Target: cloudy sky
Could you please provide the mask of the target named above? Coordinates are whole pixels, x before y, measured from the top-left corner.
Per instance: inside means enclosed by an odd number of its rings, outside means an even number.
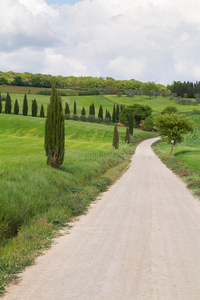
[[[185,81],[183,80],[195,81],[200,79],[200,0],[194,0],[83,0],[1,0],[0,19],[0,71],[9,71],[38,73],[68,76],[72,75],[77,76],[112,77],[116,79],[135,79],[143,81],[153,81],[157,83],[170,84],[175,80]]]

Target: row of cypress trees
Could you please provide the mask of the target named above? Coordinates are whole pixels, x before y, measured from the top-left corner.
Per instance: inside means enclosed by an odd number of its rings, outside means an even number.
[[[5,99],[5,113],[7,114],[11,114],[12,109],[12,105],[11,98],[8,92]],[[23,115],[26,116],[28,115],[28,103],[26,93],[24,96],[22,112]],[[35,117],[36,117],[38,112],[38,107],[36,99],[32,100],[32,116]],[[17,115],[19,114],[19,106],[18,101],[16,98],[14,105],[14,114]],[[41,106],[40,113],[40,117],[44,117],[45,116],[44,112],[44,108],[42,104]],[[2,103],[1,92],[0,95],[0,114],[2,111]]]
[[[98,120],[101,121],[104,119],[106,122],[110,122],[112,120],[113,123],[115,123],[119,121],[119,113],[122,112],[122,111],[124,107],[123,105],[115,105],[114,103],[113,107],[113,111],[112,116],[111,116],[110,112],[106,110],[105,115],[105,117],[103,117],[103,109],[102,105],[100,105],[98,113]],[[95,117],[95,106],[93,102],[89,107],[89,118],[88,116],[89,121],[94,121]],[[70,119],[70,110],[69,105],[66,101],[65,108],[65,115],[66,119]],[[76,105],[76,101],[74,101],[73,115],[72,118],[77,120],[78,119]],[[86,119],[86,111],[84,106],[81,111],[81,114],[80,119],[83,121],[87,120]]]

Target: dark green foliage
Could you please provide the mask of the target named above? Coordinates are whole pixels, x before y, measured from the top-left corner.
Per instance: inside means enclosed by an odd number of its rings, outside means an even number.
[[[134,104],[131,106],[125,107],[121,113],[119,115],[119,119],[121,123],[129,125],[129,118],[131,113],[133,114],[134,122],[136,126],[140,126],[139,125],[141,121],[146,119],[150,114],[151,116],[152,111],[151,107],[150,107],[147,105]]]
[[[115,103],[113,107],[112,121],[114,124],[116,121],[116,116]]]
[[[0,114],[2,111],[2,103],[1,92],[0,95]]]
[[[117,124],[115,124],[113,136],[113,143],[112,144],[115,149],[118,149],[119,145],[119,137],[118,133]]]
[[[128,143],[129,145],[130,141],[130,134],[129,129],[127,126],[126,130],[125,143]]]
[[[129,131],[132,136],[133,134],[134,120],[134,118],[132,112],[131,112],[129,116],[128,121]]]
[[[44,109],[43,105],[41,105],[40,116],[40,117],[44,118],[45,114],[44,113]]]
[[[148,131],[152,131],[153,129],[154,123],[153,118],[151,115],[147,117],[144,122],[144,130]]]
[[[74,104],[74,115],[76,115],[77,114],[76,101],[75,99]]]
[[[96,89],[92,89],[90,90],[85,91],[81,91],[77,94],[80,96],[93,95],[100,95],[100,91]]]
[[[23,106],[23,111],[22,112],[24,116],[27,116],[28,112],[28,103],[26,94],[24,95]]]
[[[111,117],[110,112],[106,110],[105,117],[104,121],[107,123],[109,123],[111,119]]]
[[[174,106],[167,106],[161,113],[162,115],[167,113],[168,114],[177,113],[178,111],[178,109]]]
[[[47,159],[47,164],[51,166],[53,168],[59,168],[62,164],[64,160],[65,140],[64,122],[64,118],[61,98],[59,97],[55,87],[55,82],[53,82],[51,92],[50,103],[48,106],[47,113],[47,117],[45,125],[45,148]]]
[[[88,120],[90,122],[94,122],[95,120],[95,116],[93,115],[89,115]]]
[[[81,111],[81,116],[86,116],[86,111],[84,107],[83,107]]]
[[[34,100],[32,100],[32,116],[35,117],[37,116],[37,111],[38,109],[37,102],[34,98]]]
[[[14,114],[17,115],[19,114],[19,106],[17,98],[15,101],[14,108]]]
[[[103,109],[101,104],[100,106],[98,115],[98,119],[99,117],[102,121],[103,119]]]
[[[123,105],[120,105],[120,111],[121,113],[124,107]]]
[[[89,108],[89,115],[95,116],[95,108],[94,103],[92,103]]]
[[[66,101],[65,109],[65,113],[66,115],[70,115],[70,110],[69,105]]]
[[[11,102],[11,98],[8,92],[6,96],[5,109],[5,113],[7,114],[11,114],[12,105]]]
[[[116,122],[120,121],[119,120],[119,104],[117,104],[116,113]]]

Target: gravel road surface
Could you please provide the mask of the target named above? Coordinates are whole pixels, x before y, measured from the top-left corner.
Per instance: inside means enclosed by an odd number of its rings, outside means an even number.
[[[9,287],[3,300],[93,300],[128,300],[200,300],[200,202],[192,196],[183,183],[170,171],[165,167],[151,150],[151,144],[157,139],[151,139],[141,143],[138,147],[127,172],[97,201],[91,207],[87,215],[80,217],[68,234],[57,239],[55,245],[42,256],[37,259],[36,265],[30,267],[23,273],[19,284]]]

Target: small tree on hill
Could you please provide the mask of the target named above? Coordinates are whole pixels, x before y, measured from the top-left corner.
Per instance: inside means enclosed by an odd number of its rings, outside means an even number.
[[[174,145],[183,141],[183,137],[182,135],[187,133],[189,132],[193,132],[194,128],[194,123],[188,118],[184,115],[173,113],[174,114],[169,114],[159,115],[155,120],[155,124],[159,130],[159,134],[162,138],[166,140],[168,144],[171,144],[171,149],[170,156],[173,156]]]
[[[98,118],[104,119],[103,118],[103,109],[101,104],[99,110],[98,114]]]
[[[114,124],[116,121],[116,116],[115,103],[113,107],[112,121]]]
[[[45,150],[47,158],[47,164],[51,166],[53,168],[59,168],[62,164],[64,160],[65,139],[64,122],[64,118],[61,98],[59,97],[55,87],[55,83],[53,80],[51,92],[50,103],[47,110],[47,116],[45,126]]]
[[[119,145],[119,137],[118,133],[117,124],[115,124],[113,136],[113,143],[112,144],[115,149],[118,149]]]
[[[133,134],[134,120],[134,118],[132,112],[131,112],[129,116],[128,121],[129,131],[132,136]]]
[[[7,93],[5,103],[5,113],[7,114],[11,114],[12,105],[11,102],[11,98],[9,94],[10,93]]]
[[[44,109],[43,105],[41,105],[40,116],[40,117],[44,118],[45,114],[44,113]]]
[[[28,112],[28,105],[27,96],[25,93],[23,103],[23,115],[26,116],[27,116]]]
[[[2,103],[1,92],[0,95],[0,114],[2,111]]]
[[[119,112],[120,114],[119,109],[119,105],[117,103],[116,114],[116,122],[120,121],[119,120]]]
[[[129,129],[127,126],[126,130],[125,143],[128,143],[129,145],[130,141],[130,134]]]
[[[84,107],[83,107],[81,111],[81,116],[80,117],[81,121],[86,121],[86,111]]]
[[[19,114],[19,106],[17,98],[15,101],[14,108],[14,114],[17,115]]]
[[[74,104],[74,115],[76,115],[77,114],[76,101],[75,99]]]
[[[37,111],[38,109],[37,102],[34,98],[34,100],[32,100],[32,116],[35,117],[37,116]]]
[[[69,105],[66,101],[65,108],[65,115],[70,115],[70,110]]]

